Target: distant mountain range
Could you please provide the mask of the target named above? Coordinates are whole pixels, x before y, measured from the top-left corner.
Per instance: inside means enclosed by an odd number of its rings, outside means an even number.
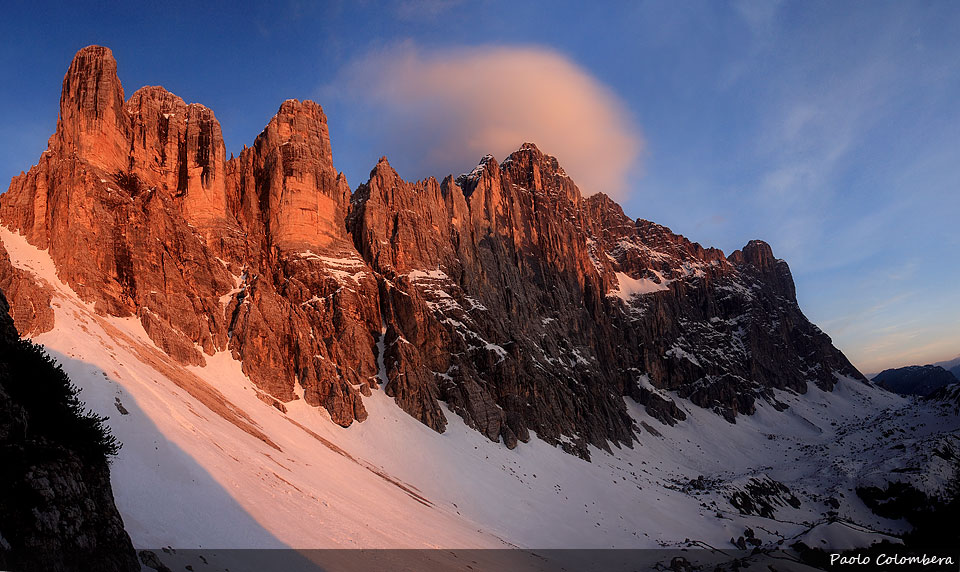
[[[904,395],[928,396],[940,388],[956,383],[960,380],[960,356],[956,359],[923,366],[915,365],[888,369],[869,377],[873,382],[894,392]]]
[[[933,364],[933,365],[941,367],[946,370],[950,372],[960,381],[960,355],[958,357],[948,361],[940,362]]]

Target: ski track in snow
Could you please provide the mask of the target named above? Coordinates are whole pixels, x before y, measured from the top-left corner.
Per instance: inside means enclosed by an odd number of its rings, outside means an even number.
[[[591,449],[592,463],[576,458],[535,438],[511,451],[465,426],[461,418],[444,407],[449,428],[439,435],[401,411],[381,390],[364,400],[370,418],[343,430],[323,410],[308,406],[302,399],[287,404],[287,415],[261,401],[238,363],[226,351],[207,357],[205,367],[180,367],[158,350],[136,319],[99,316],[58,278],[48,254],[27,244],[24,238],[0,226],[0,236],[15,266],[29,271],[54,287],[55,330],[35,337],[62,363],[89,408],[103,416],[124,446],[110,469],[116,502],[135,546],[191,548],[612,548],[683,547],[685,538],[727,548],[749,525],[766,545],[801,535],[810,546],[857,546],[879,538],[878,532],[903,533],[906,523],[877,518],[855,497],[857,483],[883,484],[892,470],[925,458],[920,484],[928,491],[940,490],[951,473],[939,459],[917,455],[943,434],[957,434],[960,418],[951,411],[885,392],[854,380],[841,379],[831,394],[810,384],[805,396],[777,390],[776,398],[790,407],[783,413],[760,401],[756,415],[738,417],[736,425],[672,395],[689,417],[673,427],[663,426],[627,397],[630,415],[659,432],[660,438],[641,428],[634,448]],[[801,508],[779,507],[775,519],[739,515],[726,498],[754,476],[782,481],[801,501]],[[825,499],[840,499],[839,516],[856,524],[825,523]],[[694,491],[687,485],[701,475],[717,485]]]

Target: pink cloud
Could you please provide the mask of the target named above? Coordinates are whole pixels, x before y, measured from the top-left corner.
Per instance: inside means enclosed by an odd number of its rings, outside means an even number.
[[[485,47],[425,52],[408,43],[376,52],[348,66],[337,83],[338,88],[370,105],[379,136],[421,174],[444,175],[452,169],[472,167],[483,154],[491,153],[500,160],[527,141],[534,142],[546,153],[555,155],[586,196],[600,191],[621,198],[629,191],[628,174],[637,167],[644,143],[625,105],[611,90],[567,58],[551,50],[535,47]]]

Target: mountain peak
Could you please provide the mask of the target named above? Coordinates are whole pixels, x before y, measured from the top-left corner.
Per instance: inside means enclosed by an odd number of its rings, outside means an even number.
[[[281,250],[290,252],[318,248],[342,239],[345,231],[340,220],[345,214],[350,194],[345,181],[334,168],[326,116],[319,104],[309,100],[288,99],[282,103],[252,146],[241,153],[237,167],[242,177],[252,177],[248,204],[258,204],[265,222],[269,241]]]
[[[171,109],[187,105],[185,101],[162,86],[144,86],[136,90],[125,104],[128,109],[140,107],[146,102],[158,102],[162,108]]]
[[[60,115],[55,136],[51,141],[51,148],[63,147],[76,152],[82,158],[91,163],[111,170],[123,164],[126,150],[118,139],[123,139],[128,126],[124,112],[124,91],[117,75],[117,64],[109,48],[98,46],[87,46],[76,53],[63,80],[60,104]]]
[[[731,257],[740,267],[722,262],[722,253],[701,247],[655,223],[632,220],[605,194],[586,200],[556,159],[527,141],[501,163],[489,154],[455,186],[432,179],[405,183],[384,156],[354,195],[333,165],[327,118],[315,101],[285,100],[252,145],[227,163],[218,124],[209,109],[184,102],[161,87],[142,88],[125,105],[111,52],[93,47],[79,53],[66,76],[59,136],[66,146],[51,151],[0,198],[2,221],[48,247],[62,277],[83,296],[115,316],[138,315],[147,334],[178,363],[198,365],[215,352],[229,349],[258,388],[279,401],[292,401],[300,389],[307,404],[324,407],[341,426],[366,417],[359,392],[381,386],[405,410],[438,431],[447,424],[440,400],[489,438],[513,446],[535,434],[555,444],[574,436],[570,450],[587,456],[588,447],[631,442],[637,438],[621,397],[633,396],[666,423],[683,415],[679,406],[658,397],[638,381],[644,376],[654,388],[675,388],[697,406],[722,406],[726,418],[753,411],[754,399],[770,387],[804,389],[814,364],[823,388],[832,387],[835,372],[856,374],[826,336],[799,315],[789,271],[765,242],[752,241]],[[749,340],[726,326],[732,318],[749,321]],[[766,350],[796,345],[804,350],[784,357]],[[800,326],[789,330],[770,326],[779,315]],[[744,313],[747,306],[777,311]]]
[[[873,382],[883,387],[900,394],[926,396],[941,388],[956,383],[957,379],[952,373],[937,365],[911,365],[906,367],[886,369],[872,378]]]
[[[524,189],[539,191],[544,191],[548,194],[557,194],[578,205],[582,198],[581,193],[572,180],[564,171],[556,157],[543,153],[535,144],[527,142],[521,145],[519,149],[508,156],[501,164],[501,168],[513,183]]]
[[[286,99],[281,105],[278,110],[277,115],[298,115],[303,114],[318,118],[321,122],[326,123],[326,117],[320,105],[311,100]]]
[[[516,160],[522,157],[529,157],[536,161],[539,161],[545,158],[553,158],[548,155],[544,154],[537,146],[536,144],[529,142],[525,142],[515,151],[510,154],[504,161],[505,164],[512,160]]]
[[[401,180],[400,176],[395,169],[391,166],[387,157],[382,155],[369,174],[369,179],[366,186],[376,189],[391,189],[395,184],[395,182]]]
[[[762,276],[781,294],[794,303],[796,303],[796,289],[789,266],[785,261],[775,257],[769,244],[761,240],[754,239],[748,242],[741,250],[737,250],[727,256],[727,260],[735,266],[741,269],[745,269],[749,272]]]
[[[111,50],[107,47],[98,45],[91,45],[80,49],[74,56],[69,69],[72,72],[82,70],[93,70],[106,68],[108,70],[112,70],[115,75],[116,71],[116,61]]]
[[[756,266],[761,267],[768,267],[775,263],[776,259],[773,254],[772,247],[763,240],[755,239],[748,242],[743,249],[745,259]]]
[[[730,262],[736,265],[749,264],[761,270],[765,270],[774,266],[777,261],[773,254],[772,249],[769,244],[762,240],[755,239],[749,241],[742,249],[734,251],[727,257]]]
[[[123,101],[123,90],[117,75],[117,64],[109,48],[94,45],[81,49],[74,57],[63,80],[61,98],[61,112],[75,108],[88,112],[95,117],[100,117],[115,101],[114,96],[118,95],[121,105]]]
[[[310,100],[304,100],[288,99],[281,104],[277,112],[270,121],[265,131],[273,130],[277,141],[281,143],[292,142],[304,142],[316,147],[321,152],[322,158],[332,166],[327,119],[320,105]]]
[[[461,174],[455,178],[455,182],[463,189],[465,196],[469,196],[472,192],[484,172],[486,172],[492,175],[496,175],[499,170],[499,166],[494,156],[488,153],[482,157],[476,166],[468,173]]]

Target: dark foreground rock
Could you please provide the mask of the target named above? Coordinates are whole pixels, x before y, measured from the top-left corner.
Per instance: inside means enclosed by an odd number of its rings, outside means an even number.
[[[110,482],[107,455],[115,450],[116,444],[95,417],[78,415],[78,405],[68,392],[69,382],[59,368],[54,367],[38,347],[20,339],[9,315],[6,299],[0,291],[0,460],[0,569],[60,572],[140,571],[132,545],[115,505]]]

